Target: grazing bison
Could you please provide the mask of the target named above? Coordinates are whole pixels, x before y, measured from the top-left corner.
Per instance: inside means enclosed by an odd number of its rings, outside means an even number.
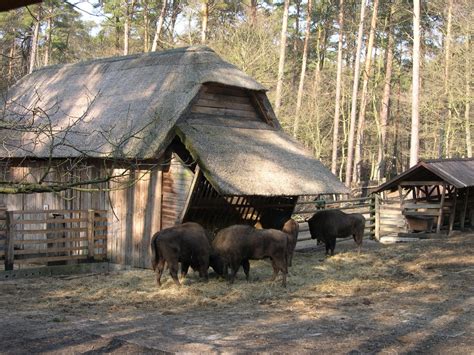
[[[336,238],[342,238],[352,235],[359,248],[361,247],[365,225],[365,219],[363,215],[357,213],[347,214],[339,210],[333,209],[329,209],[320,211],[314,214],[308,221],[309,228],[312,239],[317,239],[325,243],[326,249],[326,255],[328,255],[330,249],[333,256],[336,243]]]
[[[230,282],[233,283],[237,272],[242,264],[247,279],[248,281],[250,268],[249,259],[256,260],[268,257],[272,260],[273,273],[272,282],[275,278],[280,270],[283,275],[282,285],[286,287],[288,249],[288,235],[284,232],[273,229],[259,230],[247,225],[234,225],[218,232],[212,244],[214,250],[222,259],[224,263],[224,273],[227,277],[227,270],[230,265],[231,271]]]
[[[210,256],[210,245],[204,229],[199,224],[193,222],[189,222],[162,230],[153,236],[151,242],[151,252],[152,266],[156,273],[157,286],[161,286],[161,275],[167,262],[172,277],[177,286],[181,286],[177,275],[178,271],[178,263],[181,262],[181,273],[182,277],[186,276],[190,265],[194,269],[199,271],[199,276],[208,279],[208,271]]]

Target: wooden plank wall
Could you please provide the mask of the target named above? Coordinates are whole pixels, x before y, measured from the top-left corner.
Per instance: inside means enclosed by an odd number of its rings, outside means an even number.
[[[149,245],[151,236],[161,228],[161,203],[162,173],[159,166],[152,171],[144,170],[135,171],[133,176],[119,179],[117,181],[103,184],[104,188],[110,187],[110,192],[104,192],[66,191],[58,193],[40,193],[28,194],[0,195],[0,206],[2,202],[9,211],[20,210],[42,210],[46,204],[49,210],[66,210],[71,209],[82,210],[95,209],[108,211],[108,236],[107,241],[108,259],[112,262],[145,268],[150,268],[149,253]],[[26,167],[10,167],[9,175],[17,181],[22,179],[33,182],[39,178],[44,170],[39,163]],[[91,179],[104,175],[103,165],[91,163],[77,171],[76,178]],[[179,198],[184,195],[185,185],[181,181],[187,176],[179,173],[180,169],[173,167],[170,182],[175,180],[179,183],[177,189]],[[51,179],[60,180],[66,176],[63,172],[57,171],[51,174]],[[120,169],[115,169],[114,173],[120,173]],[[38,234],[37,238],[45,238]],[[129,188],[124,188],[128,182]],[[20,213],[17,218],[23,218]],[[28,238],[35,238],[31,234]],[[175,210],[179,210],[177,205]]]
[[[202,123],[236,127],[251,128],[257,123],[265,122],[265,119],[258,108],[253,104],[251,96],[245,90],[231,87],[213,84],[206,84],[201,90],[196,101],[193,105],[187,119],[193,120],[197,124]]]

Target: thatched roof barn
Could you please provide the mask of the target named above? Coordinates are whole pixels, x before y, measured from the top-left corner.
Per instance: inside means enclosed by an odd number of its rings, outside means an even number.
[[[73,64],[44,67],[23,78],[9,91],[4,108],[4,118],[20,129],[9,132],[3,139],[0,156],[18,162],[22,167],[33,161],[41,166],[42,161],[66,159],[81,159],[88,162],[90,176],[102,176],[101,162],[109,162],[107,168],[122,168],[126,162],[134,162],[138,170],[150,171],[150,181],[157,186],[151,188],[148,183],[141,202],[145,212],[152,213],[146,201],[156,199],[155,208],[161,215],[158,222],[142,221],[139,225],[153,231],[184,220],[195,220],[212,227],[245,221],[254,222],[264,210],[274,208],[292,211],[298,196],[349,192],[336,177],[297,142],[283,132],[266,96],[264,87],[232,65],[224,61],[209,48],[198,46],[159,52],[96,60]],[[99,203],[101,209],[110,209],[109,203],[114,206],[113,220],[120,219],[120,206],[129,203],[130,196],[118,197],[109,180],[107,187],[112,197],[86,198],[90,206]],[[120,228],[112,224],[112,229],[126,240],[131,232],[123,220]],[[124,211],[123,215],[130,220],[134,213]]]
[[[442,227],[446,225],[448,233],[454,228],[455,222],[462,230],[467,221],[474,226],[474,158],[443,159],[420,161],[419,163],[380,186],[373,192],[380,193],[387,191],[399,191],[399,195],[402,206],[402,213],[405,217],[410,229],[431,231],[431,226],[436,228],[436,232],[440,233]],[[423,226],[416,229],[412,226]],[[421,223],[427,220],[431,223]]]

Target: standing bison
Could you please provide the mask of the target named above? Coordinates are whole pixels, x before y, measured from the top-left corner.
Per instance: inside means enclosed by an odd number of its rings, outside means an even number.
[[[292,260],[297,241],[299,230],[299,224],[291,218],[291,211],[286,211],[274,209],[270,210],[266,210],[261,216],[259,223],[260,226],[265,229],[277,229],[282,231],[288,234],[289,238],[288,245],[288,266],[292,266]]]
[[[352,235],[359,248],[361,247],[365,225],[365,219],[363,215],[358,213],[348,214],[336,209],[329,209],[320,211],[314,214],[308,221],[309,228],[312,239],[317,239],[325,243],[326,249],[326,255],[328,255],[330,249],[333,256],[336,243],[336,238],[343,238]]]
[[[246,225],[234,225],[218,232],[212,244],[214,250],[222,259],[224,263],[224,273],[227,277],[227,267],[231,268],[230,282],[233,283],[237,272],[242,264],[247,279],[248,281],[250,268],[249,259],[256,260],[268,257],[272,260],[273,274],[272,281],[274,281],[279,271],[283,274],[282,286],[286,288],[286,282],[288,259],[288,235],[284,232],[273,229],[258,230],[253,227]]]
[[[157,286],[161,286],[161,276],[167,262],[171,277],[172,277],[177,286],[181,286],[177,275],[178,271],[178,263],[181,262],[181,273],[182,277],[186,276],[189,266],[198,271],[199,271],[199,276],[208,279],[208,271],[210,256],[210,245],[204,229],[199,224],[192,222],[189,222],[162,230],[153,236],[151,242],[151,252],[152,266],[156,273]]]

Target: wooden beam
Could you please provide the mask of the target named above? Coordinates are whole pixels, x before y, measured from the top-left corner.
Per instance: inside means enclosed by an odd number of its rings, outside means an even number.
[[[193,196],[194,191],[197,186],[197,182],[201,173],[200,170],[199,165],[196,165],[193,180],[187,195],[184,207],[178,221],[179,223],[183,223],[184,218],[189,209],[190,203]]]
[[[14,232],[14,228],[11,224],[13,217],[12,212],[7,211],[6,213],[5,228],[6,232],[5,255],[5,270],[13,270],[14,260],[14,239],[15,237]]]
[[[453,189],[455,190],[451,192],[454,194],[453,199],[453,205],[451,208],[449,219],[448,236],[453,229],[455,217],[456,210],[457,198],[458,193],[457,189]]]
[[[438,185],[442,185],[445,183],[442,181],[403,181],[399,183],[399,186],[423,186]]]
[[[463,208],[460,215],[460,226],[461,230],[463,230],[465,225],[465,221],[468,203],[469,193],[469,188],[465,188],[464,197],[464,203]]]
[[[446,192],[446,186],[444,183],[442,186],[441,203],[441,205],[439,210],[439,214],[437,224],[436,233],[439,234],[441,229],[443,214],[443,210]]]

